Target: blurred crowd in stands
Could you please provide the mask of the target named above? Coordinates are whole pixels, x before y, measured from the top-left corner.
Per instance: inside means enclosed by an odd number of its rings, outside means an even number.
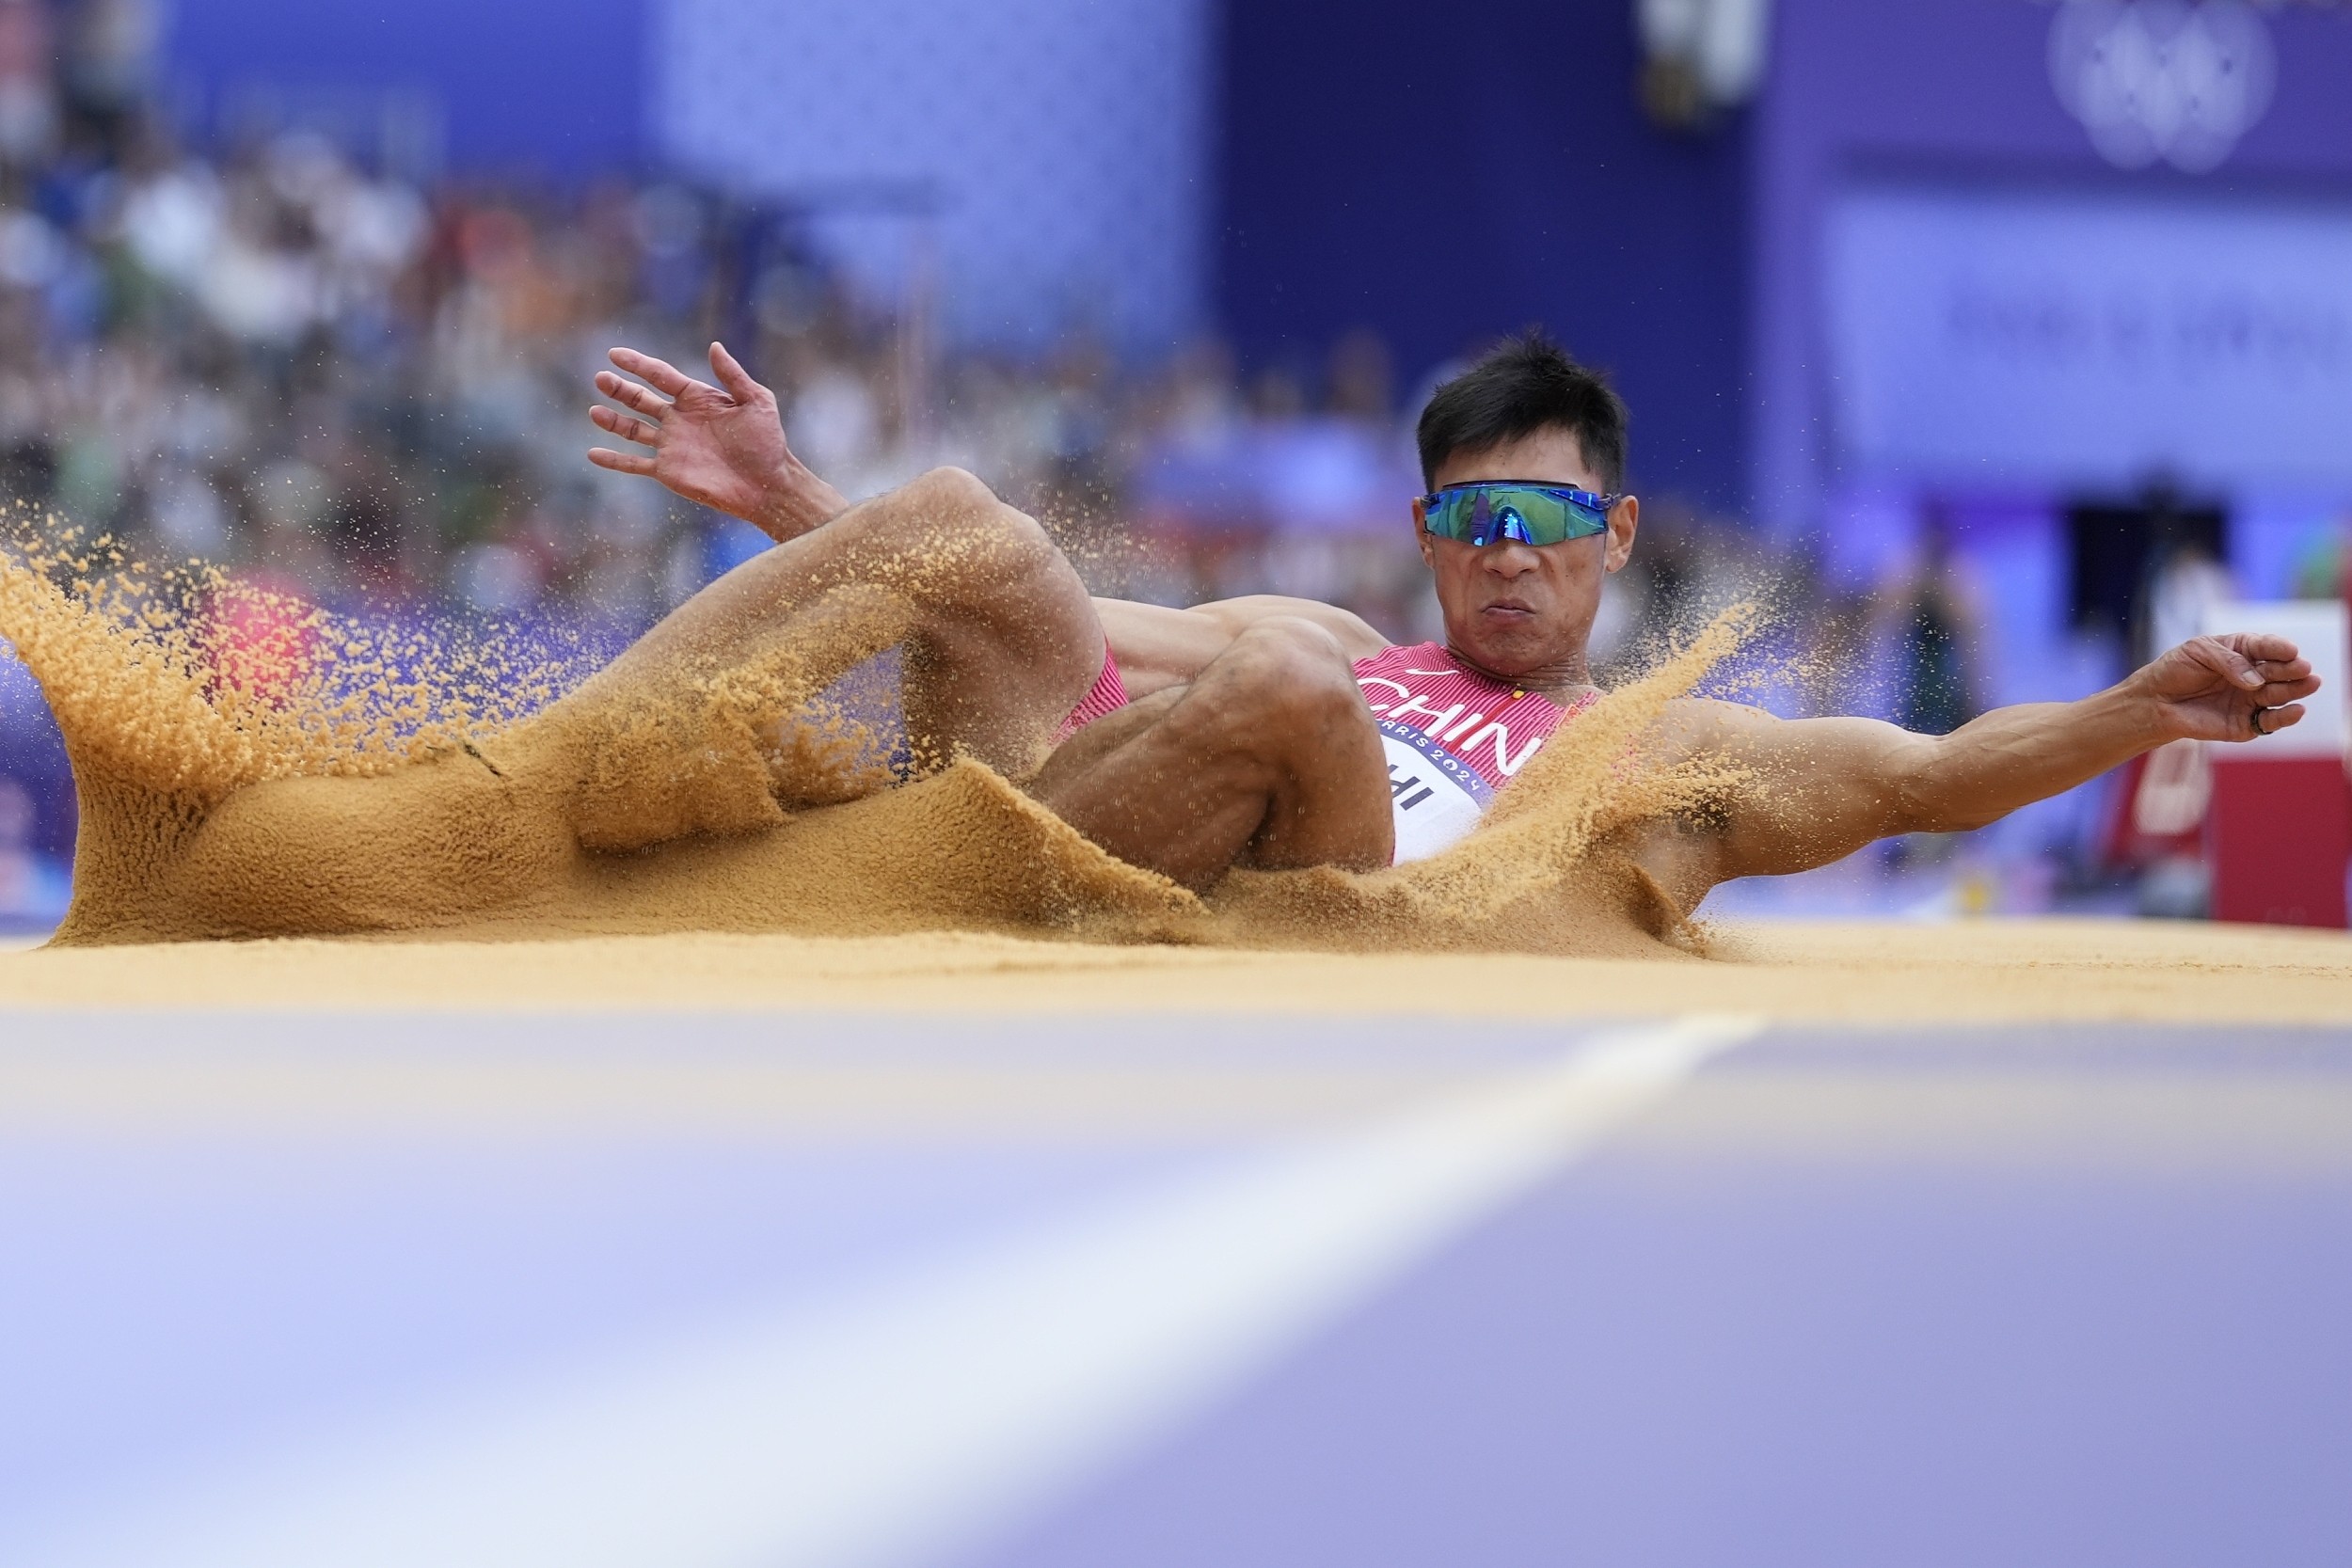
[[[1417,480],[1407,420],[1418,399],[1369,331],[1330,344],[1327,362],[1260,371],[1245,387],[1230,354],[1213,341],[1146,364],[1125,363],[1078,325],[1040,356],[944,351],[920,285],[886,301],[863,296],[824,267],[807,242],[809,214],[672,182],[606,182],[574,189],[402,178],[387,137],[362,148],[284,123],[215,136],[201,154],[182,144],[153,88],[152,8],[131,0],[0,0],[0,489],[165,558],[197,557],[333,605],[448,606],[584,614],[641,625],[760,543],[754,536],[584,462],[591,378],[608,346],[626,342],[699,369],[703,345],[721,337],[778,391],[796,449],[851,497],[873,494],[939,462],[966,466],[1057,529],[1102,590],[1172,600],[1276,588],[1338,599],[1399,637],[1430,633],[1435,617],[1403,519]]]
[[[1314,362],[1243,372],[1214,340],[1149,362],[1125,362],[1078,325],[1043,356],[947,349],[921,281],[889,300],[865,296],[826,267],[809,244],[809,214],[660,178],[576,187],[436,179],[387,134],[357,139],[267,117],[189,146],[155,87],[153,8],[135,0],[0,0],[0,494],[53,510],[153,560],[205,559],[257,585],[366,613],[490,612],[630,633],[767,542],[752,530],[585,463],[591,376],[622,342],[698,370],[707,341],[723,338],[778,392],[796,450],[854,499],[946,462],[969,467],[1054,528],[1099,592],[1177,603],[1260,591],[1306,594],[1349,606],[1401,641],[1438,635],[1437,610],[1406,526],[1406,500],[1419,487],[1409,420],[1441,366],[1406,384],[1376,335],[1349,333]],[[1734,596],[1768,575],[1752,536],[1651,496],[1637,565],[1615,583],[1595,641],[1604,668],[1637,657],[1641,635]],[[72,822],[62,757],[23,667],[0,662],[0,912],[60,898]],[[1890,635],[1931,664],[1919,683],[1943,728],[1970,712],[1959,626],[1931,584],[1925,599],[1815,603],[1807,640]],[[1787,671],[1832,667],[1782,648]],[[1803,562],[1770,562],[1785,587]]]
[[[570,190],[405,181],[315,131],[261,126],[199,156],[182,145],[134,66],[147,7],[0,2],[0,487],[165,557],[197,556],[332,604],[450,604],[497,611],[557,609],[642,623],[756,543],[583,461],[589,381],[607,346],[627,342],[694,367],[710,338],[723,338],[780,393],[796,447],[852,497],[873,493],[937,462],[963,464],[1064,531],[1106,588],[1164,597],[1241,591],[1273,578],[1355,603],[1403,634],[1428,622],[1398,524],[1415,478],[1386,351],[1368,334],[1340,342],[1319,379],[1270,372],[1245,393],[1214,343],[1138,372],[1077,330],[1038,359],[940,351],[924,298],[862,299],[815,260],[801,214],[674,182],[605,182]],[[1306,542],[1264,551],[1269,529]]]

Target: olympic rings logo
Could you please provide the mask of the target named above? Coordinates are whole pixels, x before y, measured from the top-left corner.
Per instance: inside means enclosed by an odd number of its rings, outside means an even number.
[[[2121,168],[2141,168],[2161,160],[2185,172],[2201,173],[2219,166],[2269,106],[2275,77],[2275,52],[2265,23],[2240,0],[2065,0],[2053,19],[2048,52],[2051,80],[2060,102],[2085,126],[2101,156]]]

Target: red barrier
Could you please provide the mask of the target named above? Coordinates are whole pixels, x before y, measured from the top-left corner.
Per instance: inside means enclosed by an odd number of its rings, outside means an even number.
[[[2343,928],[2346,927],[2346,866],[2352,852],[2352,790],[2346,781],[2347,700],[2352,686],[2345,606],[2333,600],[2216,605],[2207,613],[2206,629],[2213,632],[2270,632],[2292,638],[2325,683],[2300,722],[2262,739],[2205,747],[2213,784],[2205,820],[2212,917],[2221,920]]]
[[[2206,820],[2209,863],[2212,868],[2211,913],[2217,920],[2344,928],[2347,925],[2345,872],[2352,856],[2352,796],[2342,759],[2328,755],[2271,758],[2234,758],[2219,748],[2212,760],[2212,793]]]

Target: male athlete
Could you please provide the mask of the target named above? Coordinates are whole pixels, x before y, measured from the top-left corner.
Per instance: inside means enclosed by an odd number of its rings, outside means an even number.
[[[1313,601],[1261,595],[1177,610],[1092,597],[1038,526],[961,471],[943,468],[854,508],[791,453],[771,394],[714,342],[711,386],[635,351],[616,348],[596,389],[628,411],[594,407],[597,426],[649,451],[591,451],[599,467],[656,478],[682,497],[756,524],[779,544],[703,591],[634,652],[710,657],[843,583],[875,579],[913,597],[914,617],[904,640],[908,725],[931,755],[958,746],[992,763],[1108,851],[1202,890],[1233,866],[1372,868],[1431,854],[1462,836],[1549,736],[1597,697],[1585,655],[1604,578],[1628,562],[1639,523],[1639,500],[1623,492],[1627,410],[1604,382],[1538,335],[1503,343],[1433,396],[1417,427],[1426,494],[1410,502],[1417,541],[1444,612],[1444,641],[1397,647],[1354,614]],[[1651,740],[1661,758],[1721,754],[1745,777],[1704,823],[1652,824],[1625,847],[1686,913],[1721,880],[1818,867],[1884,835],[1974,829],[2173,739],[2244,740],[2296,722],[2319,681],[2285,639],[2235,634],[2184,642],[2110,689],[2077,702],[2001,708],[1938,737],[1860,718],[1782,721],[1750,707],[1693,698],[1674,703]]]

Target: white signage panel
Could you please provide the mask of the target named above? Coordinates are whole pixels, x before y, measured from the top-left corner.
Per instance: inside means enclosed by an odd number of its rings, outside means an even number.
[[[2278,634],[2294,641],[2324,683],[2320,691],[2305,703],[2305,717],[2292,727],[2222,750],[2217,755],[2233,758],[2344,755],[2352,728],[2352,681],[2348,681],[2347,610],[2340,600],[2217,603],[2206,613],[2202,629],[2208,636],[2240,632]]]
[[[1847,472],[1961,483],[2024,483],[2125,490],[2159,474],[2207,485],[2352,487],[2352,202],[1861,186],[1840,197],[1830,216],[1825,274],[1835,449]]]

